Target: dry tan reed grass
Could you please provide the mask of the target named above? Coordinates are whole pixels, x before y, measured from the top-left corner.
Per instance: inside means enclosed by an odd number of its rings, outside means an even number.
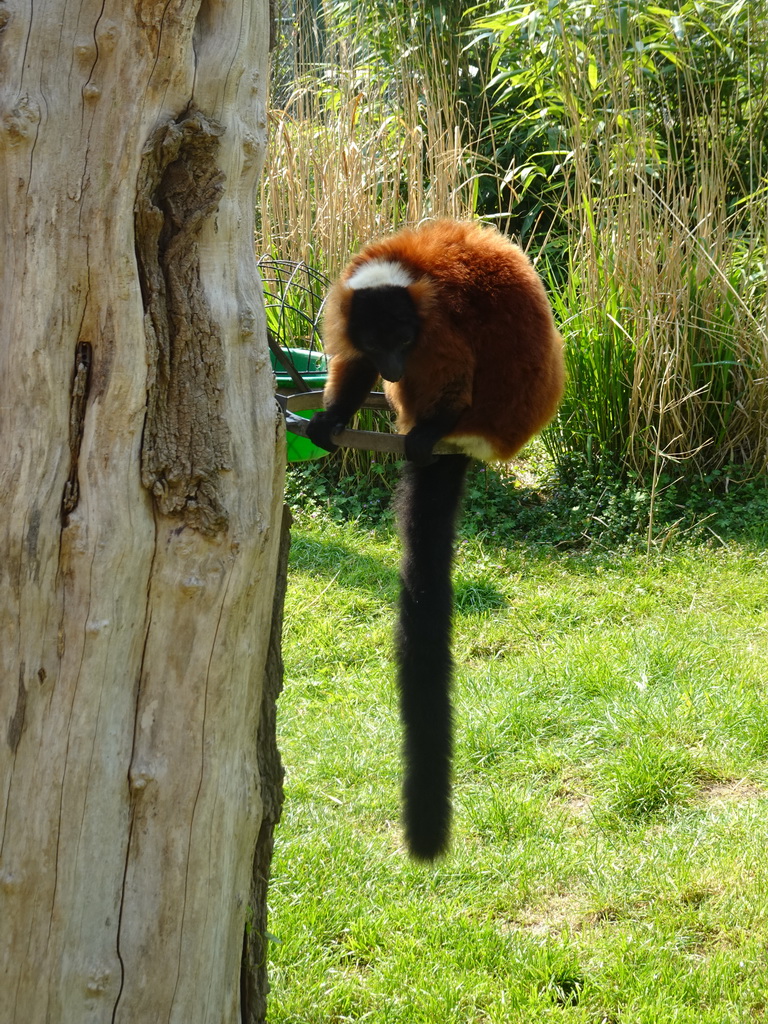
[[[305,260],[334,277],[360,245],[379,235],[436,216],[468,217],[474,210],[475,159],[463,141],[464,128],[451,79],[454,73],[425,41],[402,41],[403,53],[421,45],[419,58],[392,69],[389,81],[376,81],[376,68],[357,64],[353,47],[336,45],[338,64],[329,70],[324,84],[319,90],[317,74],[296,88],[283,109],[274,109],[270,115],[271,143],[260,189],[257,249],[289,259]]]

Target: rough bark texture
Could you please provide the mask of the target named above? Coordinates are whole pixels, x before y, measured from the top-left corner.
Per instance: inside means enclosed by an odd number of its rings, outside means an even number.
[[[274,830],[280,819],[283,801],[283,768],[276,741],[275,704],[283,686],[282,631],[284,603],[287,581],[291,518],[288,507],[284,506],[280,548],[264,688],[258,742],[260,777],[262,781],[263,816],[253,862],[249,905],[250,915],[244,939],[242,981],[242,1024],[262,1024],[266,1019],[268,986],[267,969],[268,938],[267,923],[267,894],[274,843]]]
[[[253,252],[253,189],[264,153],[268,0],[0,0],[0,228],[6,244],[0,266],[0,694],[0,1022],[163,1022],[234,1024],[240,1017],[241,963],[254,853],[265,813],[258,749],[278,550],[283,457]]]
[[[224,175],[216,164],[219,137],[224,133],[221,125],[196,112],[177,123],[162,124],[153,134],[142,160],[136,206],[136,251],[145,309],[145,330],[149,346],[148,407],[142,449],[142,480],[157,499],[160,510],[212,535],[227,527],[227,516],[222,504],[219,484],[221,471],[229,468],[229,434],[221,413],[224,364],[221,334],[200,284],[199,236],[206,219],[216,212],[224,187]]]

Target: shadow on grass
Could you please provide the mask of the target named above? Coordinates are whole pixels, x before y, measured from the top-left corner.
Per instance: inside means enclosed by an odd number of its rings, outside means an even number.
[[[386,598],[394,599],[398,591],[398,567],[366,551],[364,547],[344,543],[335,538],[326,539],[301,533],[294,526],[291,547],[290,562],[293,569],[321,577],[345,587],[368,590]]]
[[[291,564],[293,569],[321,576],[339,586],[364,590],[394,602],[399,592],[399,576],[397,567],[361,548],[353,547],[338,540],[311,536],[294,530],[291,554]],[[459,573],[455,582],[455,609],[458,614],[469,615],[480,614],[503,607],[506,601],[502,593],[488,580],[476,575],[464,579]]]
[[[524,487],[494,468],[478,465],[470,471],[458,533],[460,541],[480,541],[491,556],[494,548],[517,551],[527,565],[556,560],[566,572],[580,575],[611,558],[639,552],[662,552],[681,543],[714,547],[736,543],[756,552],[768,548],[768,477],[739,480],[736,470],[684,485],[678,481],[663,481],[656,490],[612,478],[585,477],[565,483],[551,480],[542,488]],[[396,476],[396,466],[386,478],[378,477],[373,483],[350,477],[331,482],[319,467],[292,469],[288,489],[289,504],[340,524],[353,522],[364,529],[389,535],[394,530],[391,496]],[[325,539],[295,535],[292,565],[338,580],[342,585],[366,588],[394,599],[398,589],[398,569],[360,547],[347,545],[334,536]],[[503,606],[504,596],[481,575],[456,578],[456,612],[471,615]]]
[[[469,478],[461,530],[464,536],[482,535],[484,540],[511,546],[518,545],[552,553],[572,551],[584,556],[609,551],[662,550],[671,543],[700,543],[715,547],[733,542],[757,549],[768,547],[768,475],[749,479],[735,469],[692,481],[660,479],[655,489],[645,484],[587,474],[564,481],[551,479],[541,487],[523,487],[494,468],[479,466]]]

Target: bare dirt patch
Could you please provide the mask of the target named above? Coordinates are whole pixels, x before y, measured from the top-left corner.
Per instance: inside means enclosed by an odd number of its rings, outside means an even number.
[[[730,780],[708,783],[702,786],[699,792],[699,801],[709,804],[727,804],[743,802],[768,796],[768,792],[764,788],[749,780]]]

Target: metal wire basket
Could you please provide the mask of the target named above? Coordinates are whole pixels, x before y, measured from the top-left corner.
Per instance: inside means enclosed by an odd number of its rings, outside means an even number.
[[[259,257],[258,265],[263,285],[267,322],[274,367],[279,377],[287,373],[290,379],[286,384],[287,389],[309,390],[324,384],[327,361],[323,351],[319,326],[330,281],[326,276],[303,262],[276,259],[267,255]]]

